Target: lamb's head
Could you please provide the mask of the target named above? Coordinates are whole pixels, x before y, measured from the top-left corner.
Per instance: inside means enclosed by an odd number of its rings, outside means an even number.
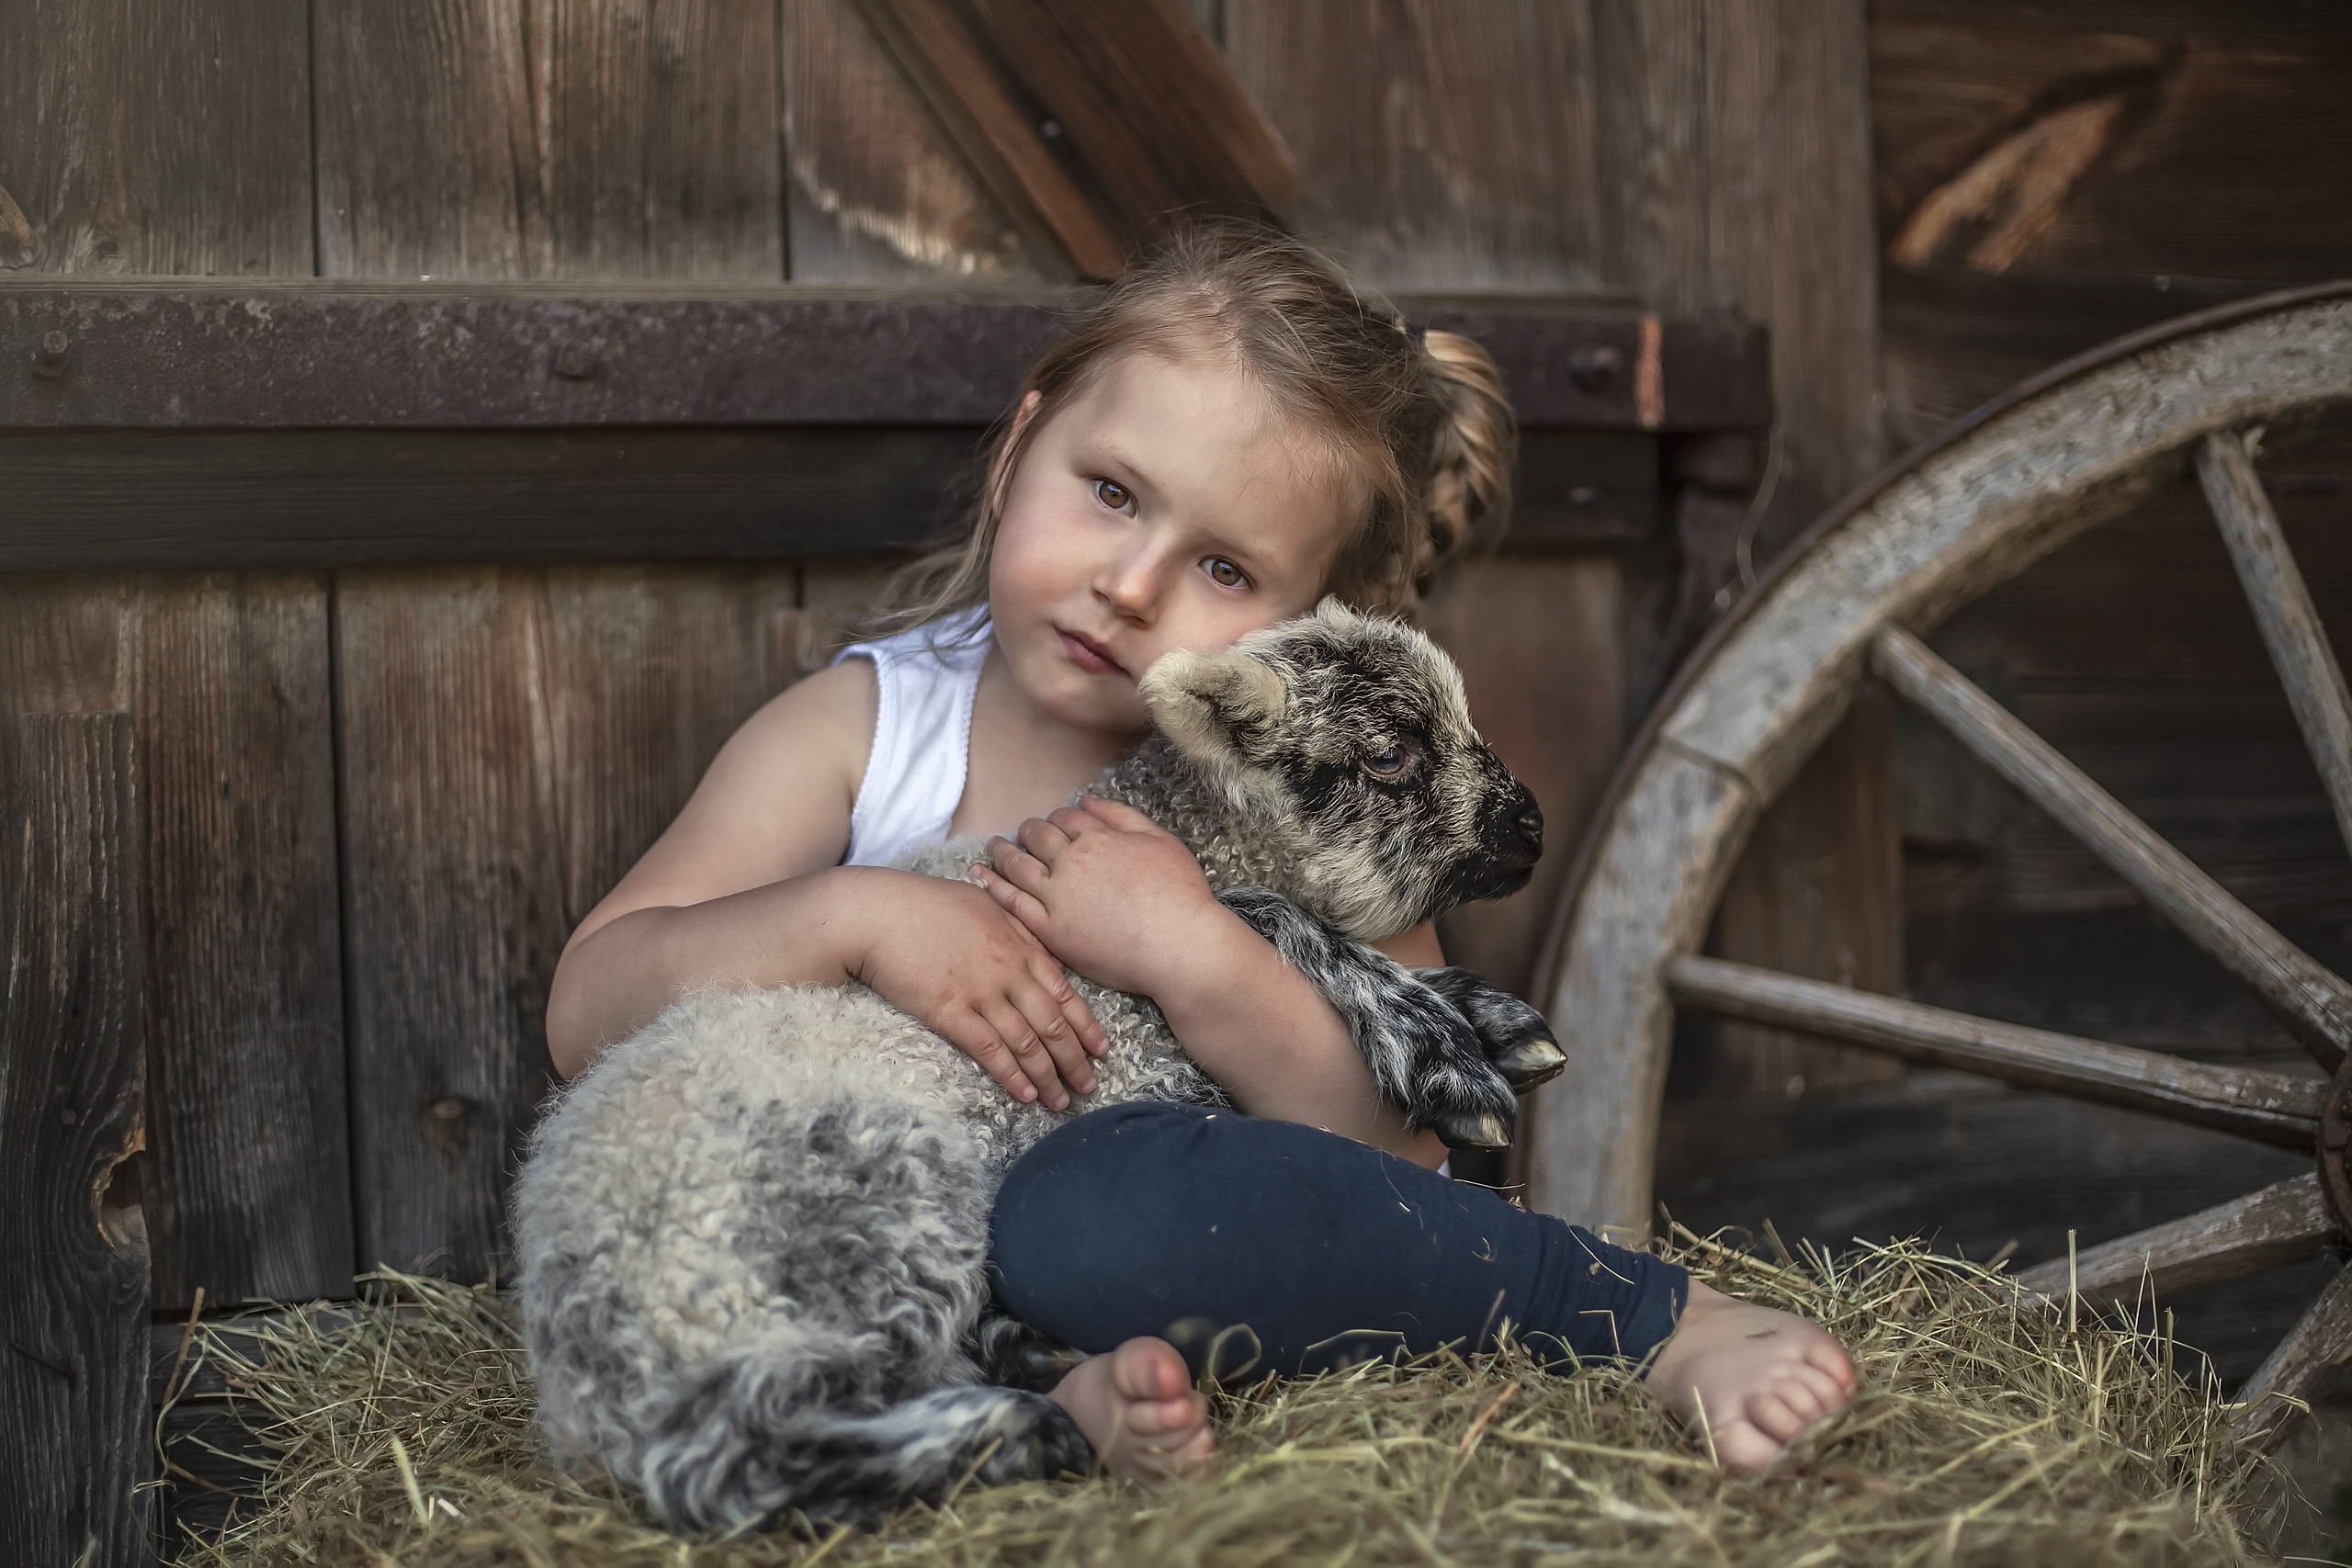
[[[1425,636],[1396,621],[1361,615],[1328,599],[1314,614],[1251,634],[1219,654],[1170,653],[1153,664],[1140,684],[1159,728],[1222,793],[1232,809],[1282,834],[1295,855],[1295,881],[1276,889],[1353,937],[1374,941],[1408,929],[1464,901],[1505,896],[1525,885],[1541,851],[1542,817],[1532,795],[1501,763],[1472,727],[1458,670]]]

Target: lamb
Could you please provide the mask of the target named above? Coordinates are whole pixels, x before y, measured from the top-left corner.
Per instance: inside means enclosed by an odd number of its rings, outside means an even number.
[[[555,1101],[536,1132],[514,1196],[521,1303],[544,1428],[560,1461],[608,1470],[678,1528],[729,1530],[784,1516],[858,1523],[954,1488],[1086,1470],[1092,1450],[1065,1414],[1042,1393],[1058,1358],[989,1303],[984,1269],[989,1203],[1007,1167],[1062,1118],[1012,1100],[966,1056],[861,986],[692,994],[612,1051]],[[1463,970],[1408,971],[1365,945],[1473,898],[1501,896],[1525,884],[1541,844],[1534,802],[1472,729],[1457,671],[1417,631],[1326,604],[1312,615],[1255,634],[1220,655],[1169,654],[1141,682],[1159,730],[1092,787],[1148,813],[1193,849],[1220,898],[1280,947],[1346,1018],[1385,1097],[1455,1145],[1505,1143],[1513,1096],[1566,1063],[1539,1014]],[[1110,1038],[1092,1106],[1144,1099],[1222,1104],[1219,1088],[1184,1055],[1150,1001],[1073,979]],[[958,877],[979,852],[971,840],[914,856],[911,869]]]

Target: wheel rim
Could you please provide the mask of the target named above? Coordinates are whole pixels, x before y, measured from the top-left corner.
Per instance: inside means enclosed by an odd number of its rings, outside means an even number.
[[[1947,726],[1979,726],[1973,746],[2055,815],[2120,870],[2140,856],[2143,895],[2249,984],[2329,1068],[2352,1041],[2352,987],[2306,958],[2064,762],[1917,641],[1952,612],[2084,532],[2127,512],[2194,463],[2218,509],[2248,591],[2286,629],[2264,628],[2315,754],[2352,843],[2352,710],[2324,640],[2295,629],[2300,578],[2285,555],[2285,584],[2261,585],[2260,515],[2229,521],[2231,476],[2267,512],[2233,433],[2352,402],[2352,282],[2257,299],[2165,325],[2050,371],[1964,419],[1880,475],[1816,525],[1685,664],[1613,782],[1562,902],[1539,991],[1571,1055],[1571,1067],[1529,1114],[1528,1200],[1538,1208],[1639,1234],[1645,1227],[1676,988],[1696,1004],[1738,1011],[1745,977],[1691,969],[1692,955],[1757,818],[1844,714],[1868,666]],[[1828,1029],[1845,1042],[1967,1066],[1965,1029],[1947,1018],[1897,1020],[1917,1037],[1905,1045]],[[2009,1039],[1972,1069],[2017,1077],[2049,1043]],[[2319,1304],[2352,1342],[2352,1281]],[[2300,1190],[2260,1217],[2309,1216]],[[1808,994],[1767,1004],[1836,1011],[1829,998]],[[2302,1126],[2319,1138],[2316,1089]]]

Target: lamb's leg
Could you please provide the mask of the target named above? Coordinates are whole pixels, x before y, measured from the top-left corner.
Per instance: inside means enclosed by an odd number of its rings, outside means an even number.
[[[982,1377],[989,1383],[1048,1393],[1070,1370],[1086,1359],[1086,1353],[1052,1339],[1005,1311],[992,1300],[982,1308],[968,1341],[968,1350]]]
[[[1568,1060],[1541,1012],[1474,972],[1461,967],[1432,967],[1415,970],[1417,977],[1446,998],[1465,1019],[1483,1042],[1486,1056],[1518,1094],[1522,1094],[1557,1076]]]
[[[1510,1085],[1487,1059],[1485,1043],[1471,1023],[1440,991],[1378,951],[1341,936],[1278,895],[1260,887],[1227,888],[1217,897],[1263,936],[1317,988],[1347,1022],[1383,1096],[1406,1113],[1408,1127],[1433,1129],[1452,1148],[1507,1148],[1515,1104]]]

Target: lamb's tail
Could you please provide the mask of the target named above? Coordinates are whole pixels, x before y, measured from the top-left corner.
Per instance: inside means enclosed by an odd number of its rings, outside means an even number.
[[[643,1449],[639,1482],[651,1506],[676,1528],[716,1530],[770,1524],[796,1510],[814,1521],[863,1526],[916,1502],[938,1503],[965,1482],[988,1485],[1088,1472],[1093,1464],[1092,1448],[1067,1414],[1045,1395],[998,1386],[958,1386],[936,1390],[876,1412],[863,1415],[806,1400],[775,1401],[775,1384],[742,1376],[740,1369],[707,1379]]]

